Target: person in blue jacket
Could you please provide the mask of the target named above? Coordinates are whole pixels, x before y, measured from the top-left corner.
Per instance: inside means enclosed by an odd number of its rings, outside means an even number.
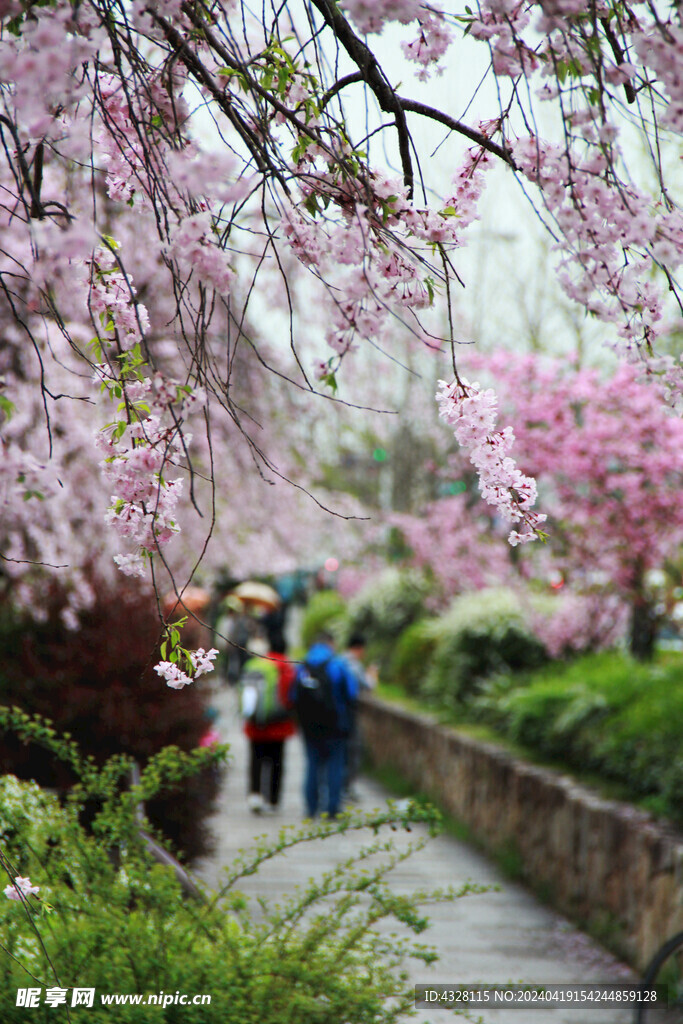
[[[322,633],[311,648],[297,670],[292,689],[292,700],[305,746],[306,766],[304,785],[304,797],[308,816],[312,818],[321,810],[333,819],[339,812],[345,775],[347,740],[352,728],[354,709],[358,694],[358,682],[348,663],[335,653],[332,637]]]

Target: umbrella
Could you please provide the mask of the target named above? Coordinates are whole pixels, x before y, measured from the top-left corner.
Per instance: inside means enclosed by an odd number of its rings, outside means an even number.
[[[266,609],[273,610],[281,606],[281,598],[273,588],[266,584],[254,581],[245,581],[237,586],[231,593],[238,597],[246,605],[259,606]]]
[[[201,614],[208,606],[211,599],[209,593],[202,588],[194,586],[188,586],[182,592],[179,598],[175,592],[170,592],[164,596],[162,604],[165,617],[175,614],[181,615],[189,613],[194,614]]]

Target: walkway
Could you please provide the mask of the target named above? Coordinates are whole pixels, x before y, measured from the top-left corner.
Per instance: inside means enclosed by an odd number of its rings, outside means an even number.
[[[557,914],[541,904],[524,888],[505,879],[493,865],[466,844],[442,834],[392,872],[392,888],[398,893],[443,886],[457,886],[468,880],[501,888],[429,908],[430,928],[418,938],[438,950],[439,960],[429,968],[416,962],[407,964],[414,984],[508,983],[585,984],[629,982],[636,980],[631,972]],[[211,825],[216,843],[214,857],[197,865],[196,872],[210,887],[218,887],[221,867],[230,863],[241,848],[249,847],[255,836],[276,837],[282,825],[300,825],[303,815],[301,788],[304,755],[298,737],[288,743],[282,806],[277,816],[257,817],[248,812],[245,799],[248,744],[241,732],[234,693],[225,687],[216,694],[214,702],[221,712],[217,727],[223,740],[231,744],[233,756]],[[274,900],[351,854],[364,840],[356,834],[301,845],[264,864],[257,875],[239,882],[240,891]],[[621,1008],[584,1006],[580,1008],[550,1008],[482,1011],[485,1024],[557,1024],[631,1024],[632,1014]],[[389,794],[371,779],[360,780],[358,808],[365,811],[384,806]],[[442,1024],[452,1015],[432,1008],[418,1011],[415,1021]]]

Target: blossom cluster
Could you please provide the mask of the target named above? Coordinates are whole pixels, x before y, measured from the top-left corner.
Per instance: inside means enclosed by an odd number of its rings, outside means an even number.
[[[560,265],[560,281],[568,294],[601,320],[619,323],[619,334],[630,348],[653,341],[662,314],[662,301],[659,287],[648,278],[649,260],[644,248],[655,240],[655,232],[669,238],[675,225],[675,217],[663,212],[658,218],[651,215],[647,198],[633,189],[616,189],[609,184],[606,176],[608,160],[599,149],[573,167],[563,149],[532,137],[520,140],[513,148],[515,159],[525,174],[541,188],[546,205],[561,229],[562,240],[557,247],[566,254]],[[678,228],[680,250],[668,253],[678,263],[683,257],[683,236]]]
[[[534,633],[542,643],[552,658],[566,658],[583,651],[616,646],[627,631],[628,607],[619,594],[607,593],[602,589],[597,592],[577,593],[558,593],[553,600],[553,606],[542,612],[531,608],[530,615]]]
[[[533,465],[537,480],[550,484],[544,491],[544,503],[554,522],[559,543],[553,554],[554,564],[575,590],[603,592],[607,584],[626,594],[637,592],[644,572],[675,556],[683,537],[683,420],[665,407],[657,381],[642,382],[638,366],[622,365],[608,378],[591,369],[572,371],[554,361],[528,356],[512,360],[498,353],[483,360],[470,356],[467,369],[492,373],[507,414],[515,419],[515,449],[522,464]]]
[[[213,233],[211,215],[207,212],[201,212],[182,219],[172,231],[168,253],[177,260],[182,269],[187,272],[194,272],[202,282],[211,285],[219,294],[229,295],[235,279],[235,273],[229,265],[225,252],[220,248]]]
[[[100,91],[106,127],[102,127],[97,136],[102,160],[107,169],[106,182],[110,198],[121,202],[132,203],[137,196],[145,195],[140,189],[138,180],[144,168],[146,158],[141,139],[136,136],[128,102],[121,85],[113,76],[100,78]]]
[[[147,79],[144,90],[127,88],[115,75],[101,75],[98,80],[100,98],[99,127],[95,137],[100,158],[108,170],[106,181],[109,196],[114,200],[130,205],[150,206],[155,178],[160,174],[165,177],[165,160],[171,150],[171,140],[182,144],[177,152],[182,152],[187,143],[182,131],[188,115],[187,105],[182,95],[185,79],[176,65],[172,73],[162,76],[155,72]]]
[[[100,87],[102,102],[103,124],[96,138],[107,170],[108,196],[121,203],[151,206],[156,177],[164,179],[176,213],[175,223],[170,219],[167,242],[163,246],[164,255],[171,258],[185,275],[193,274],[202,283],[224,295],[229,294],[235,279],[235,274],[215,232],[213,219],[201,192],[210,185],[216,198],[225,201],[242,197],[249,186],[244,182],[225,186],[225,174],[234,168],[234,158],[215,155],[204,157],[185,133],[187,106],[182,94],[183,78],[176,72],[167,81],[169,89],[162,88],[158,75],[149,81],[140,110],[133,111],[127,95],[113,76],[103,78]],[[150,136],[141,137],[140,123],[157,125],[157,131]],[[183,215],[182,210],[190,205],[193,200],[191,213]]]
[[[497,418],[497,399],[492,389],[481,390],[478,384],[457,379],[450,383],[439,381],[440,386],[436,396],[439,407],[439,415],[451,426],[461,447],[468,451],[470,460],[478,472],[480,489],[485,500],[497,509],[505,521],[522,524],[522,531],[512,530],[507,538],[512,546],[534,540],[541,535],[540,527],[547,515],[531,511],[538,493],[535,480],[521,472],[508,454],[515,440],[512,428],[506,427],[501,431],[495,429]]]
[[[353,350],[359,338],[380,339],[396,317],[410,313],[418,337],[423,337],[416,314],[432,305],[437,284],[425,270],[424,265],[435,246],[447,251],[464,245],[462,231],[477,217],[476,204],[485,182],[480,167],[487,159],[469,151],[454,178],[455,191],[441,209],[420,208],[409,198],[404,183],[377,172],[340,183],[332,168],[308,167],[302,177],[302,191],[306,199],[322,197],[326,204],[332,199],[344,215],[336,221],[305,215],[303,205],[287,207],[281,222],[283,235],[301,262],[326,276],[334,269],[334,288],[330,290],[332,305],[325,340],[340,357]]]
[[[90,259],[85,261],[90,273],[90,292],[88,300],[91,312],[99,316],[104,332],[114,332],[122,350],[128,350],[141,341],[149,326],[149,316],[145,306],[135,301],[136,292],[130,275],[124,275],[111,248],[99,247]]]
[[[40,892],[40,887],[32,884],[29,877],[15,876],[14,883],[4,887],[4,895],[9,899],[15,901],[20,901],[31,895],[36,895]]]
[[[427,568],[435,586],[431,599],[443,604],[457,594],[467,590],[475,590],[508,581],[511,571],[511,565],[505,546],[496,532],[492,530],[489,517],[478,513],[465,493],[441,496],[419,510],[419,514],[399,513],[391,515],[390,522],[401,531],[411,552],[411,563]]]
[[[167,661],[161,661],[153,668],[161,677],[165,679],[168,686],[174,689],[181,689],[193,682],[193,680],[214,669],[213,663],[218,653],[217,649],[212,648],[207,652],[202,647],[194,651],[187,651],[187,657],[189,661],[188,670],[194,672],[191,677],[177,662]]]
[[[650,26],[644,26],[634,34],[635,49],[643,64],[651,69],[668,98],[661,117],[661,123],[679,135],[683,133],[683,50],[683,26],[672,22],[664,26],[660,24],[654,32]]]
[[[110,248],[99,248],[87,263],[90,275],[89,303],[91,312],[99,314],[106,345],[112,334],[122,351],[116,371],[105,362],[95,367],[95,377],[103,392],[121,399],[118,408],[119,417],[96,435],[96,445],[104,455],[101,468],[114,493],[104,519],[134,550],[116,554],[114,560],[124,575],[145,577],[145,558],[168,542],[180,529],[174,514],[184,485],[180,477],[168,481],[164,475],[165,466],[175,464],[191,440],[191,435],[183,431],[178,415],[169,416],[169,408],[174,404],[189,406],[204,397],[201,390],[177,384],[157,372],[153,382],[141,372],[147,367],[140,353],[140,343],[150,324],[146,307],[134,301],[135,291],[130,277],[124,277],[114,253],[117,245],[112,239]]]
[[[401,43],[401,48],[406,58],[418,65],[417,78],[425,81],[429,76],[431,67],[437,64],[453,41],[453,35],[442,11],[427,8],[420,0],[344,0],[343,7],[359,30],[364,34],[379,34],[387,22],[396,22],[406,25],[415,20],[419,23],[418,35],[413,41]]]
[[[493,68],[496,75],[514,77],[528,74],[540,67],[540,61],[535,49],[524,41],[521,34],[531,20],[528,7],[517,0],[485,0],[480,5],[479,15],[470,22],[470,33],[473,38],[488,41],[491,47]]]
[[[453,41],[453,36],[443,17],[435,12],[421,12],[419,20],[419,34],[413,41],[401,43],[401,48],[406,58],[418,65],[417,78],[425,81],[430,75],[430,70],[433,65],[438,65],[438,61],[442,58]],[[442,74],[443,68],[437,68],[437,72]]]
[[[187,431],[181,436],[178,417],[168,416],[169,407],[180,398],[180,402],[197,400],[196,393],[182,389],[157,374],[153,383],[146,379],[128,381],[118,379],[116,385],[124,395],[123,407],[131,422],[117,421],[98,433],[96,444],[105,457],[100,465],[105,478],[112,488],[111,503],[104,519],[133,548],[132,552],[115,555],[115,561],[125,575],[145,576],[145,558],[169,542],[180,529],[176,519],[176,507],[183,488],[182,478],[166,479],[164,472],[167,466],[177,464],[191,438]],[[108,382],[106,368],[100,368],[100,375]],[[139,415],[137,411],[142,403],[145,411]]]
[[[471,36],[488,42],[496,75],[514,77],[538,71],[546,81],[537,95],[547,101],[562,100],[566,134],[563,147],[531,135],[512,144],[513,159],[524,174],[537,184],[559,240],[555,249],[565,255],[559,266],[559,280],[568,295],[601,320],[617,324],[628,353],[638,349],[648,352],[662,325],[663,291],[650,275],[653,261],[666,269],[669,281],[683,260],[683,222],[679,210],[667,200],[658,205],[617,171],[619,133],[612,120],[616,105],[610,89],[624,87],[630,102],[635,102],[636,90],[656,78],[661,96],[652,99],[660,128],[683,129],[683,31],[674,22],[646,21],[647,15],[631,11],[627,28],[617,20],[601,39],[596,27],[609,26],[612,11],[608,4],[599,5],[593,36],[574,29],[585,16],[585,5],[577,0],[544,0],[527,6],[515,0],[484,0],[470,26]],[[528,28],[543,34],[540,44],[537,35],[524,39]],[[631,63],[638,56],[641,68]],[[535,8],[539,18],[531,20]]]
[[[42,10],[38,8],[30,19],[26,19],[20,34],[4,31],[0,43],[0,79],[5,83],[12,83],[11,88],[3,88],[3,104],[21,126],[24,135],[32,141],[63,134],[65,119],[85,93],[86,88],[82,78],[73,71],[96,51],[100,33],[89,31],[90,38],[82,31],[89,28],[86,15],[80,16],[77,24],[71,6],[56,9]]]
[[[85,403],[71,403],[63,419],[60,412],[65,403],[52,402],[52,435],[47,439],[40,373],[48,373],[55,393],[73,393],[74,356],[56,323],[52,323],[46,331],[39,366],[21,334],[7,324],[0,349],[0,366],[6,395],[11,397],[11,414],[3,414],[0,424],[0,518],[2,522],[2,571],[10,586],[13,604],[36,621],[46,620],[51,595],[58,588],[65,601],[59,613],[67,629],[79,628],[78,614],[91,605],[94,595],[88,567],[92,549],[107,552],[108,545],[101,540],[101,494],[92,486],[98,478],[91,461],[93,425],[85,414]]]
[[[420,0],[344,0],[343,7],[363,34],[380,33],[386,22],[396,21],[402,24],[407,24],[418,18],[423,12],[423,6]]]

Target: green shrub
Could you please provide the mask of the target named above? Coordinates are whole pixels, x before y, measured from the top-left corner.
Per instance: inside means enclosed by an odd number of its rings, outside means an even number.
[[[581,770],[589,770],[624,786],[633,797],[644,799],[653,811],[683,822],[683,760],[680,737],[683,733],[683,661],[651,665],[636,662],[624,654],[605,652],[581,658],[567,665],[554,663],[529,679],[508,682],[507,688],[486,692],[474,702],[472,712],[510,738]]]
[[[422,619],[407,627],[399,637],[392,655],[389,673],[390,681],[400,686],[409,694],[417,695],[424,684],[436,646],[438,637],[434,619]]]
[[[534,635],[528,623],[519,595],[511,590],[494,588],[464,594],[458,597],[434,627],[437,640],[431,664],[422,692],[429,699],[445,707],[461,708],[481,689],[483,680],[500,673],[515,672],[541,665],[547,658],[544,646]]]
[[[346,608],[346,603],[337,591],[327,589],[314,593],[306,606],[303,617],[301,631],[301,637],[304,647],[308,648],[322,631],[329,631],[336,634],[339,630]]]
[[[609,708],[603,695],[593,692],[582,683],[559,689],[551,679],[543,683],[515,689],[502,701],[499,709],[506,721],[506,732],[512,739],[533,747],[550,756],[569,749],[572,744],[578,744],[581,731],[591,720],[596,721],[603,719]]]
[[[423,575],[413,570],[388,569],[367,585],[349,602],[345,624],[345,640],[354,632],[364,634],[367,644],[367,660],[378,664],[381,673],[386,674],[389,670],[394,648],[402,632],[424,615],[424,606],[429,587]]]
[[[411,1013],[415,996],[402,967],[407,956],[431,963],[435,956],[427,947],[376,929],[378,922],[394,919],[408,934],[420,934],[428,924],[419,905],[482,890],[467,883],[458,890],[395,896],[387,883],[388,872],[428,840],[428,832],[397,845],[390,830],[410,830],[413,821],[435,828],[436,813],[419,805],[349,817],[299,829],[284,829],[273,843],[262,842],[228,868],[220,894],[184,899],[172,870],[153,862],[140,838],[136,810],[138,801],[216,761],[223,752],[163,750],[150,761],[135,791],[120,790],[130,760],[118,755],[99,768],[43,722],[0,708],[0,727],[11,727],[64,759],[81,780],[64,803],[35,784],[7,776],[0,779],[0,868],[11,885],[19,874],[41,890],[19,902],[0,897],[0,1020],[5,1024],[25,1022],[27,1009],[16,1005],[17,988],[39,988],[39,1005],[27,1014],[36,1022],[103,1021],[97,1010],[102,994],[209,994],[211,1005],[107,1005],[105,1021],[115,1024],[334,1024],[393,1024]],[[259,899],[255,914],[238,888],[241,878],[252,875],[274,856],[299,843],[337,838],[349,830],[367,831],[369,838],[357,854],[270,908]],[[94,1007],[70,1006],[72,987],[96,989]],[[48,988],[67,990],[67,1005],[52,1007],[43,1000]],[[88,829],[82,823],[83,808],[94,801],[98,808]]]

